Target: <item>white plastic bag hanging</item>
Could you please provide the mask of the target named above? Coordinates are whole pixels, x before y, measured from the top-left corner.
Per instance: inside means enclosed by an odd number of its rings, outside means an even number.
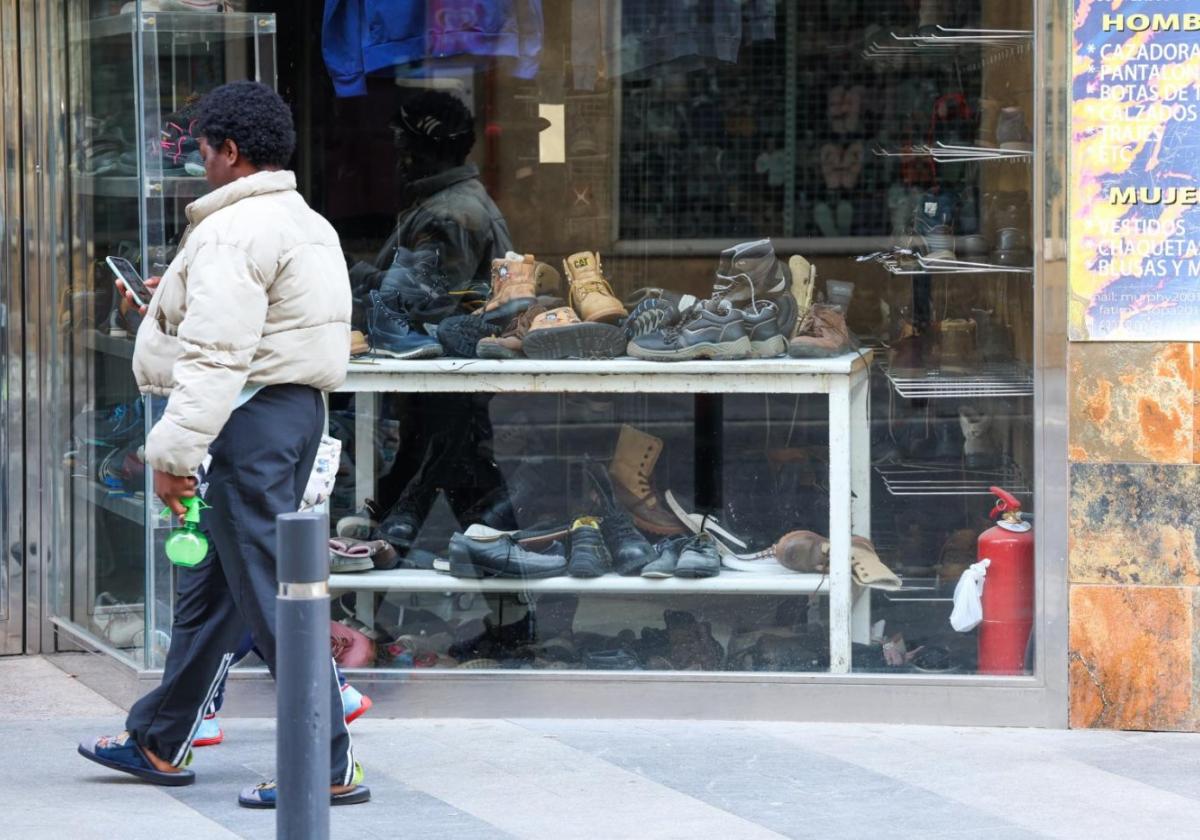
[[[982,596],[987,570],[990,565],[990,560],[985,558],[973,564],[964,571],[956,587],[953,598],[954,604],[950,619],[953,629],[959,632],[967,632],[978,626],[983,621]]]

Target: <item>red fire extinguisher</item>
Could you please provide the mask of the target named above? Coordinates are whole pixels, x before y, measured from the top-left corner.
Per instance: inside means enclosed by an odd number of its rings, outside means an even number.
[[[1007,491],[991,486],[990,491],[999,499],[990,515],[997,523],[978,538],[978,559],[990,559],[982,595],[983,619],[979,629],[978,646],[978,670],[980,674],[1011,675],[1023,673],[1027,648],[1033,623],[1034,597],[1034,540],[1031,523],[1022,519],[1020,502]]]

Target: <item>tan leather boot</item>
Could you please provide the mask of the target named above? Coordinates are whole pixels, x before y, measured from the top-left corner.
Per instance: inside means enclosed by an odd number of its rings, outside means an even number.
[[[685,530],[683,525],[670,511],[658,496],[651,483],[651,476],[663,446],[662,440],[628,425],[623,425],[609,470],[615,489],[618,502],[630,512],[639,528],[655,534],[666,535],[681,533]]]
[[[603,275],[599,254],[586,251],[571,255],[563,261],[569,284],[569,301],[584,321],[595,322],[615,323],[627,314],[623,305],[614,295],[610,285]]]
[[[844,316],[836,307],[826,304],[813,304],[798,326],[796,335],[789,344],[789,355],[794,358],[826,358],[838,356],[850,352],[858,347],[857,340],[847,327]]]
[[[483,315],[484,322],[507,324],[535,303],[539,289],[557,289],[562,283],[557,271],[546,263],[536,261],[533,255],[527,254],[522,257],[510,252],[505,258],[492,260],[491,277],[492,288]]]

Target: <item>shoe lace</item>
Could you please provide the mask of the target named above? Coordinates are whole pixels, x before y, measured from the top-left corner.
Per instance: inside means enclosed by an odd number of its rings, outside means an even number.
[[[571,294],[574,302],[577,300],[582,301],[582,299],[589,295],[596,294],[611,295],[611,288],[604,278],[597,278],[578,281],[571,286]]]
[[[622,542],[636,540],[640,541],[645,539],[640,530],[636,527],[628,513],[620,509],[615,509],[607,512],[602,518],[600,523],[602,532],[608,537],[609,541]]]
[[[685,329],[702,318],[706,310],[705,305],[708,301],[701,301],[692,307],[687,309],[680,313],[678,321],[675,323],[664,327],[662,331],[664,338],[669,339],[677,338]]]

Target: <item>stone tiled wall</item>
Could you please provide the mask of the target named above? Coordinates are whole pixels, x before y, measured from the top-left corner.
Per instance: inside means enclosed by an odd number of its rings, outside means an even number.
[[[1069,346],[1069,448],[1071,479],[1069,510],[1070,640],[1070,725],[1077,727],[1200,731],[1200,553],[1196,544],[1200,518],[1200,346],[1183,343],[1076,343]]]

